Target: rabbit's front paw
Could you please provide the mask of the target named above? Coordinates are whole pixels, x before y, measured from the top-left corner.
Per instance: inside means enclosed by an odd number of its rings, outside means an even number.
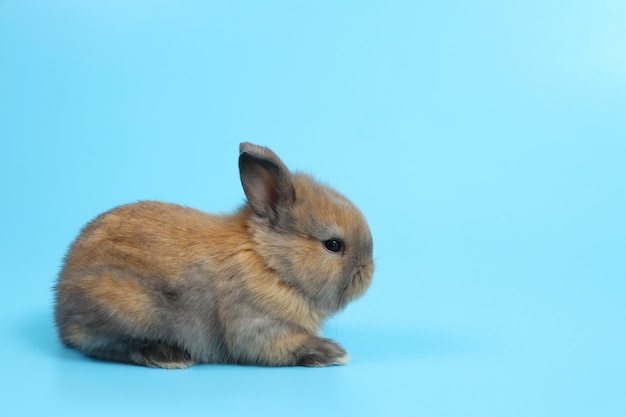
[[[315,367],[322,367],[336,365],[343,365],[349,362],[350,357],[343,348],[331,340],[317,337],[310,337],[302,347],[296,352],[296,363],[298,366]]]

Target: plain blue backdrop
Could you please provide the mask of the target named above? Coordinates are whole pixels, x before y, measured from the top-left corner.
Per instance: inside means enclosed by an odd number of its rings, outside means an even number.
[[[274,1],[0,0],[0,277],[0,415],[7,416],[465,416],[626,416],[626,3],[620,0],[558,1]],[[113,206],[142,199],[172,201],[215,213],[232,210],[244,201],[237,170],[238,143],[244,140],[271,146],[291,168],[307,171],[342,191],[362,209],[373,231],[377,269],[370,292],[327,323],[325,334],[344,344],[354,360],[346,366],[321,369],[200,366],[187,370],[167,371],[93,361],[59,346],[51,318],[54,282],[66,249],[85,222]]]

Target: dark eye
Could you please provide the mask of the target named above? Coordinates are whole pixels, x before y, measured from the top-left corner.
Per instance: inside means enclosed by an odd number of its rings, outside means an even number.
[[[338,252],[342,250],[343,246],[343,242],[339,239],[329,239],[324,242],[325,248],[332,252]]]

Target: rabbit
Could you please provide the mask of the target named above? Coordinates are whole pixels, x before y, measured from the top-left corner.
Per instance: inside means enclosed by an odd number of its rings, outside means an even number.
[[[92,358],[167,369],[185,368],[198,364],[225,364],[320,367],[346,364],[350,358],[340,345],[319,335],[325,320],[364,293],[371,283],[374,268],[372,236],[364,216],[345,196],[302,173],[291,173],[275,153],[268,148],[241,142],[238,164],[246,203],[232,214],[213,215],[179,205],[153,201],[142,201],[117,207],[98,216],[84,227],[67,252],[55,288],[55,320],[61,343]]]

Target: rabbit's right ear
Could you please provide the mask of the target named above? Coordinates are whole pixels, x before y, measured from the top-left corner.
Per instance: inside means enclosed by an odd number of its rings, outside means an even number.
[[[274,152],[267,148],[247,143],[240,143],[239,167],[241,182],[248,201],[251,207],[258,216],[274,220],[279,208],[295,202],[295,191],[287,168]]]

